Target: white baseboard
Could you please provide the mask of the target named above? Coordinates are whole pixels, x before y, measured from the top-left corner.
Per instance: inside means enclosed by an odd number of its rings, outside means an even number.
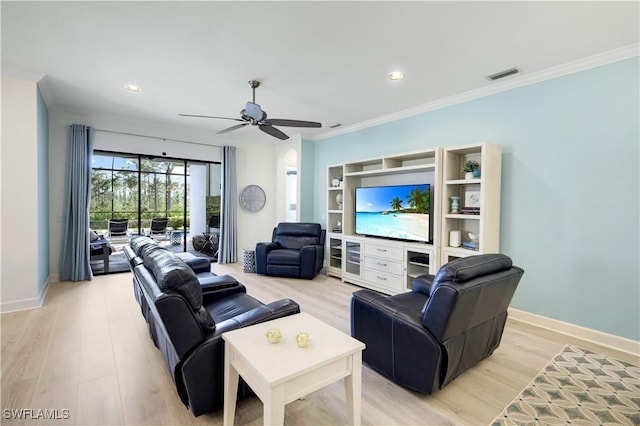
[[[578,338],[632,354],[636,355],[640,355],[640,341],[638,341],[602,332],[573,324],[511,308],[508,309],[509,318],[518,321],[526,323],[570,336]]]
[[[23,299],[5,302],[0,303],[0,313],[6,313],[24,310],[40,308],[43,306],[51,281],[49,277],[47,277],[46,281],[37,298],[33,298]]]

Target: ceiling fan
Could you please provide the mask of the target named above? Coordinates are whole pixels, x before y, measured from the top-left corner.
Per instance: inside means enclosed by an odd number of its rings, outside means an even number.
[[[296,127],[317,128],[321,128],[321,123],[317,122],[285,119],[268,119],[267,114],[259,105],[255,103],[255,89],[260,86],[260,82],[255,80],[249,80],[249,84],[253,91],[253,101],[247,102],[245,108],[240,113],[240,118],[221,117],[200,115],[184,114],[177,114],[180,116],[221,119],[239,121],[241,123],[219,131],[217,134],[222,134],[230,132],[250,124],[258,127],[262,131],[281,140],[285,140],[289,138],[286,134],[273,126]]]

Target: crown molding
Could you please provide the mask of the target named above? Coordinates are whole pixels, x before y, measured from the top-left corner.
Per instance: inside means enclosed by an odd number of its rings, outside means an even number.
[[[539,71],[529,74],[525,74],[488,86],[445,98],[376,118],[317,135],[314,140],[319,141],[333,137],[424,113],[517,88],[579,72],[627,59],[640,55],[640,42],[630,45]]]

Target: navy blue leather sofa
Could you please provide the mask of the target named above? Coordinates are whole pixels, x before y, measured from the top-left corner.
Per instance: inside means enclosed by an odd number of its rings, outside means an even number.
[[[183,402],[196,416],[221,409],[223,405],[224,357],[224,342],[221,336],[224,332],[301,312],[299,305],[290,299],[282,299],[266,305],[246,293],[246,288],[228,275],[218,276],[210,272],[210,263],[207,259],[198,258],[185,262],[169,250],[160,247],[148,237],[134,237],[124,249],[133,273],[134,294],[149,328],[151,338],[162,354],[167,369]],[[243,399],[254,394],[242,380],[238,392],[238,399]]]

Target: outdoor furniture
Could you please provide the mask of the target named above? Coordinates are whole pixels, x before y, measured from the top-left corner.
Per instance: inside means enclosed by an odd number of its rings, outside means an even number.
[[[109,257],[113,250],[109,243],[102,235],[98,236],[97,234],[93,233],[90,243],[90,261],[102,260],[103,264],[103,270],[105,274],[109,273]],[[93,234],[95,234],[95,239],[93,239]]]
[[[167,228],[169,220],[168,218],[152,218],[149,233],[149,237],[159,236],[166,237],[167,233]]]
[[[108,226],[108,236],[109,238],[121,236],[127,236],[128,226],[128,219],[109,219]]]

